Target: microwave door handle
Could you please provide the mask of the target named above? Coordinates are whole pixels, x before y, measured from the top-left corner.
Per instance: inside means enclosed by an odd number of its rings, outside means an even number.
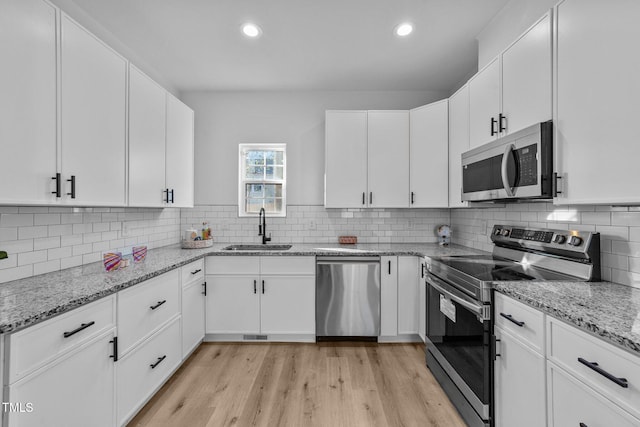
[[[454,301],[467,309],[471,311],[476,315],[484,317],[484,313],[483,306],[470,302],[456,295],[445,289],[435,282],[428,274],[426,280],[430,286],[453,301]]]
[[[507,196],[512,197],[514,196],[513,188],[512,188],[510,183],[509,183],[507,170],[508,168],[509,155],[515,148],[514,144],[508,144],[503,155],[501,166],[501,172],[502,182],[507,195]]]

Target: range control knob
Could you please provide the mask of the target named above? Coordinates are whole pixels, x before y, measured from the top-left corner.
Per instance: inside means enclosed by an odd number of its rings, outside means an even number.
[[[581,237],[575,236],[571,236],[569,239],[568,244],[574,246],[579,246],[582,244],[583,240]]]
[[[496,228],[494,232],[494,235],[501,235],[502,229],[498,228]]]
[[[502,229],[501,231],[501,235],[505,237],[508,237],[510,234],[510,230],[508,229]]]
[[[558,234],[554,237],[553,242],[558,244],[562,244],[566,242],[566,236],[564,235]]]

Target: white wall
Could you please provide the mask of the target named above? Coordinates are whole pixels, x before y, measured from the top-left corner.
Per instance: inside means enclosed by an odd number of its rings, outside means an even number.
[[[287,203],[291,205],[322,205],[324,186],[324,113],[326,109],[409,109],[448,97],[448,92],[409,91],[360,92],[184,92],[181,99],[195,111],[195,204],[200,205],[237,205],[238,169],[238,143],[287,143]]]
[[[478,69],[480,69],[503,50],[538,19],[556,4],[559,0],[511,0],[501,11],[496,14],[492,20],[477,37],[478,41]]]

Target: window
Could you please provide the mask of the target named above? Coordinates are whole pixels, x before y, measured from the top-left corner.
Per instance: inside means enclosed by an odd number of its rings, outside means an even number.
[[[240,167],[239,192],[239,216],[252,216],[257,215],[262,207],[271,216],[286,216],[286,144],[239,144]]]

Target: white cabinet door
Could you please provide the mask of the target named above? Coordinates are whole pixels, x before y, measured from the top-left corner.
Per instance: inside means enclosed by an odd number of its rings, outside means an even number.
[[[549,362],[548,370],[549,388],[549,427],[581,426],[594,427],[613,427],[631,427],[640,425],[640,420],[630,415],[603,396],[576,379],[561,368],[557,367],[553,362]]]
[[[474,148],[481,145],[496,139],[499,125],[498,121],[500,110],[500,66],[499,59],[497,57],[468,81],[469,93],[469,134],[470,148]]]
[[[381,270],[381,309],[380,332],[380,336],[397,336],[398,332],[398,256],[380,256]]]
[[[369,207],[386,208],[400,208],[409,206],[409,111],[368,111],[368,189]]]
[[[556,6],[557,29],[556,42],[556,105],[554,121],[557,168],[562,178],[563,192],[553,202],[557,204],[619,204],[640,203],[638,160],[640,156],[640,127],[637,122],[640,109],[640,56],[635,53],[638,49],[637,42],[640,38],[640,27],[637,23],[640,16],[640,2],[633,0],[617,0],[604,2],[596,0],[564,0]]]
[[[126,88],[127,60],[121,56],[67,16],[62,13],[61,48],[61,168],[63,183],[63,201],[68,204],[102,206],[124,206],[126,202],[125,194],[126,158]]]
[[[55,201],[55,183],[52,179],[56,174],[56,128],[56,8],[42,0],[3,1],[0,16],[0,56],[3,60],[0,70],[0,146],[2,153],[0,157],[0,204],[28,204],[49,203]]]
[[[398,256],[398,283],[397,287],[398,297],[398,327],[398,334],[418,334],[418,319],[420,307],[419,298],[419,285],[420,281],[419,268],[419,259],[414,256]]]
[[[425,268],[425,262],[424,258],[420,258],[420,267],[421,271],[419,285],[419,306],[418,329],[418,333],[423,342],[426,343],[426,318],[427,314],[426,312],[427,308],[426,301],[426,285],[424,277]]]
[[[502,53],[502,112],[504,116],[503,125],[506,129],[505,133],[512,133],[534,124],[552,119],[552,49],[552,31],[551,14],[549,12],[515,42]]]
[[[202,283],[194,283],[183,289],[182,294],[182,358],[186,357],[203,340],[205,331],[205,302],[204,287]]]
[[[206,333],[211,334],[219,333],[236,334],[256,334],[260,332],[260,320],[259,277],[255,276],[207,276],[206,321]]]
[[[410,208],[448,207],[448,187],[442,184],[448,180],[448,144],[449,140],[448,131],[448,99],[410,110]]]
[[[365,207],[367,203],[365,195],[367,191],[367,111],[326,111],[325,123],[325,208],[358,208]]]
[[[469,149],[469,87],[465,85],[449,98],[449,169],[448,173],[449,181],[449,207],[467,207],[467,202],[462,202],[462,175],[461,154]]]
[[[496,427],[523,426],[539,427],[546,425],[545,374],[545,358],[525,345],[501,328],[495,328],[495,336],[499,340],[496,351],[499,355],[494,363],[495,393],[495,409]]]
[[[166,98],[166,186],[170,191],[170,207],[193,207],[194,201],[194,112],[179,100],[167,93]]]
[[[115,333],[111,331],[96,338],[69,354],[64,356],[8,387],[8,402],[32,403],[33,412],[8,412],[8,426],[15,427],[67,426],[72,427],[101,426],[110,427],[114,426],[114,384],[115,376],[113,359],[109,357],[113,354],[112,342]]]
[[[260,285],[261,299],[260,309],[261,317],[261,334],[315,334],[315,276],[262,276]]]
[[[166,205],[165,165],[166,105],[166,97],[165,90],[133,66],[130,66],[129,87],[129,206],[162,207]]]

